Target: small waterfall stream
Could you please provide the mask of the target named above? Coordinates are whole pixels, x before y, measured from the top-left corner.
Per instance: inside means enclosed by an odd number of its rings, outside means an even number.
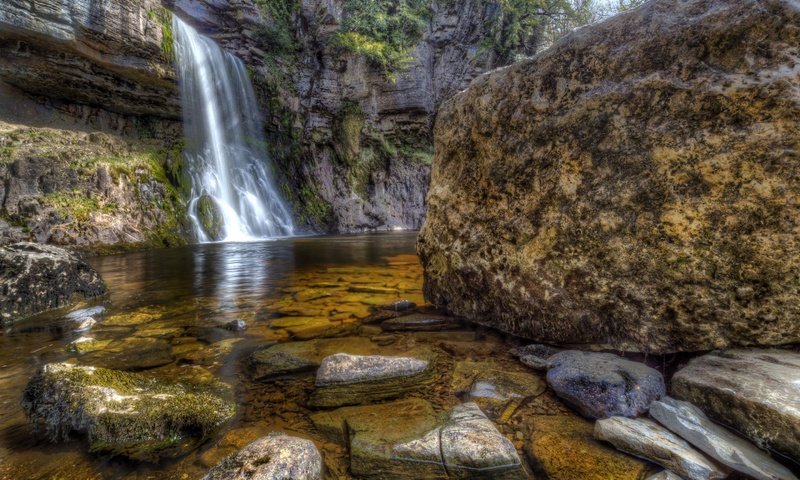
[[[210,39],[203,36],[177,17],[173,17],[174,41],[182,101],[184,126],[186,141],[187,170],[191,178],[192,186],[189,210],[198,240],[203,243],[214,241],[245,241],[293,235],[293,226],[291,216],[272,179],[271,164],[267,154],[260,113],[246,68],[239,59],[224,51]]]

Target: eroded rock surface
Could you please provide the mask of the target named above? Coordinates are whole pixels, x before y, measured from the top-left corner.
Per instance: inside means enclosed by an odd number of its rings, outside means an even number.
[[[162,457],[177,457],[194,448],[235,415],[235,404],[225,398],[227,389],[224,385],[214,382],[207,384],[166,384],[142,375],[99,368],[76,366],[64,363],[44,365],[29,383],[25,391],[22,406],[33,424],[43,424],[48,437],[54,441],[65,441],[72,431],[84,433],[88,438],[90,450],[122,455],[138,460],[154,461]]]
[[[312,441],[291,436],[281,433],[275,433],[254,441],[241,450],[227,457],[210,471],[202,480],[275,480],[279,479],[304,480],[323,480],[323,466],[322,457]]]
[[[97,297],[106,293],[106,287],[99,274],[78,255],[60,248],[29,243],[19,243],[0,248],[0,324],[20,319],[44,311],[65,306],[77,299],[84,299]]]
[[[774,345],[800,342],[799,213],[800,164],[794,154],[800,144],[800,105],[796,94],[800,8],[794,0],[655,0],[622,15],[576,31],[532,59],[484,75],[442,107],[437,116],[435,156],[428,210],[418,247],[425,270],[427,299],[457,315],[541,342],[608,345],[616,349],[661,352],[704,350],[735,345]]]
[[[548,358],[547,382],[557,395],[580,412],[584,416],[592,418],[603,418],[615,416],[635,417],[646,412],[651,402],[665,395],[664,377],[656,370],[642,363],[630,361],[613,354],[573,351],[561,352]]]
[[[672,381],[672,395],[696,405],[711,418],[742,433],[763,448],[773,449],[791,458],[800,459],[800,352],[774,349],[766,350],[752,349],[714,352],[692,360],[689,364],[674,375]]]

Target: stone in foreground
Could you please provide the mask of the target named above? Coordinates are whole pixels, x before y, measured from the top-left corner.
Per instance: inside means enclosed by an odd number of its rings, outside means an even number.
[[[460,361],[456,363],[451,384],[452,391],[460,398],[475,402],[489,417],[502,423],[507,422],[522,404],[544,392],[546,388],[545,383],[536,376],[526,372],[515,372],[502,369],[493,362],[482,362]]]
[[[795,155],[800,139],[800,104],[797,100],[796,45],[800,44],[800,10],[797,0],[651,0],[638,8],[575,31],[532,58],[482,76],[442,106],[436,116],[434,159],[426,218],[417,242],[425,272],[425,299],[449,313],[542,343],[604,346],[613,350],[661,353],[710,350],[739,345],[780,345],[800,342],[800,162]]]
[[[310,440],[303,439],[276,432],[251,443],[239,451],[227,457],[219,464],[209,471],[203,480],[318,480],[322,480],[323,464],[321,454]]]
[[[599,420],[595,424],[594,436],[598,439],[606,441],[612,444],[617,448],[636,456],[647,459],[673,471],[689,480],[712,480],[726,478],[728,474],[685,441],[651,420],[643,419],[632,419],[624,417],[613,417]]]
[[[694,359],[684,368],[676,373],[672,380],[672,396],[696,405],[711,418],[740,432],[764,448],[772,449],[791,458],[800,459],[800,353],[795,351],[772,349],[739,349],[721,352],[714,352]]]
[[[196,447],[235,414],[235,405],[223,397],[227,390],[225,386],[216,382],[203,384],[167,384],[139,374],[61,363],[44,365],[26,387],[22,404],[24,410],[34,424],[41,424],[52,441],[65,441],[73,430],[87,435],[91,450],[126,456],[136,460],[155,461],[162,457],[177,457]]]
[[[13,321],[48,310],[63,307],[78,299],[94,298],[106,294],[106,287],[98,273],[78,255],[58,247],[28,243],[19,243],[0,247],[0,323]]]
[[[528,451],[534,467],[535,478],[546,478],[552,480],[640,480],[650,473],[649,465],[644,461],[618,451],[593,438],[593,423],[575,415],[538,415],[531,418],[533,430],[531,436]]]
[[[247,366],[252,379],[259,381],[266,381],[285,376],[301,374],[312,371],[318,367],[323,358],[341,352],[357,355],[371,354],[378,353],[379,347],[366,338],[360,337],[345,337],[334,339],[319,339],[307,341],[279,343],[257,351],[250,355],[247,360]]]
[[[747,441],[727,430],[711,422],[702,411],[692,404],[667,397],[651,404],[650,415],[663,425],[721,463],[735,470],[746,474],[758,480],[798,480],[789,470]]]
[[[415,356],[397,357],[372,355],[366,356],[339,353],[323,359],[317,372],[315,384],[316,388],[309,400],[309,405],[316,407],[332,407],[367,403],[377,400],[396,397],[404,393],[420,388],[432,380],[433,355],[428,349],[417,351]]]
[[[613,354],[605,353],[591,353],[572,350],[561,352],[549,358],[550,369],[547,374],[547,382],[560,398],[578,410],[582,415],[592,418],[605,418],[615,416],[634,417],[646,412],[651,402],[665,396],[665,387],[662,374],[642,363],[630,361]]]

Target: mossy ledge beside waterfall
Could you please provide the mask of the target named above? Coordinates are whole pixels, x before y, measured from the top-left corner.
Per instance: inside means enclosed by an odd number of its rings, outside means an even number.
[[[189,210],[197,238],[201,242],[216,241],[242,241],[292,235],[294,227],[290,214],[274,185],[264,139],[262,123],[252,86],[243,63],[178,18],[173,16],[175,50],[182,102],[188,171],[192,183]]]

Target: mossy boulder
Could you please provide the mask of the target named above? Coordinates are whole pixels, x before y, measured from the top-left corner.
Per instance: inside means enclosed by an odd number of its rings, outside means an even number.
[[[212,240],[221,240],[223,233],[223,220],[221,211],[213,198],[207,195],[203,195],[197,200],[196,211],[200,225],[206,235]]]
[[[53,441],[66,441],[72,431],[86,434],[91,452],[106,452],[143,461],[155,461],[163,457],[177,457],[195,448],[235,414],[235,404],[227,399],[230,392],[226,385],[214,381],[203,383],[165,383],[143,375],[100,368],[77,366],[65,363],[45,364],[27,385],[21,404],[32,423],[43,426],[48,437]]]
[[[734,345],[779,345],[800,342],[800,160],[800,105],[797,101],[794,46],[800,42],[800,8],[795,0],[652,0],[636,9],[571,33],[533,58],[484,75],[444,105],[436,115],[435,150],[428,213],[417,244],[425,270],[426,299],[456,315],[543,343],[601,345],[623,351],[668,352],[709,350]]]

